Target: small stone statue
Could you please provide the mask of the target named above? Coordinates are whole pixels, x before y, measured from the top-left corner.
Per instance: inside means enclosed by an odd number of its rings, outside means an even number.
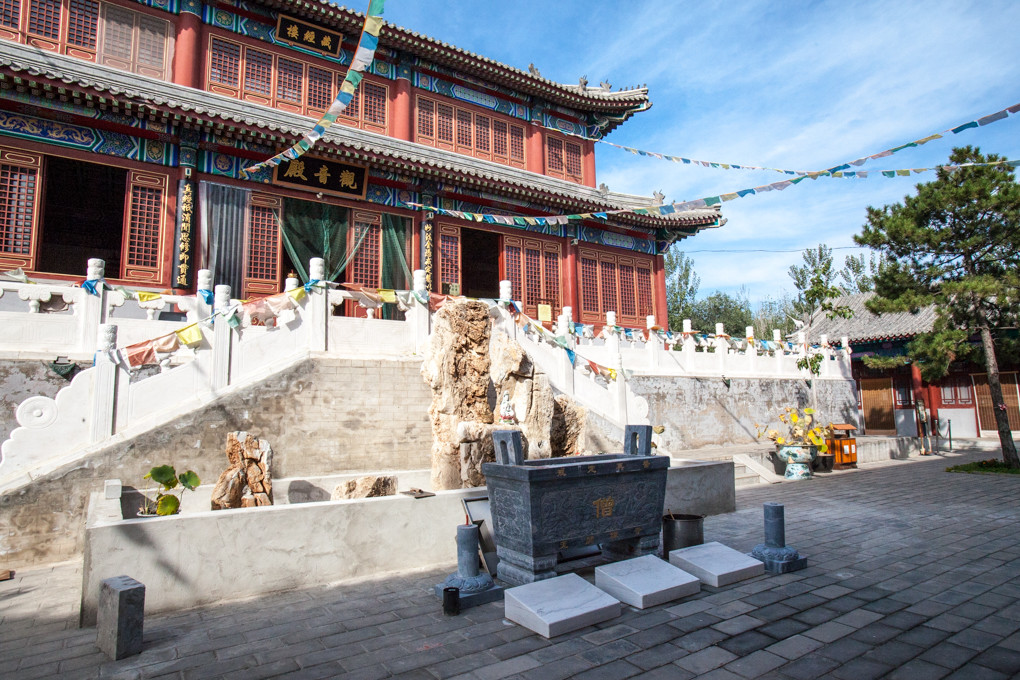
[[[517,424],[518,422],[513,406],[512,406],[508,392],[504,391],[502,397],[499,409],[499,414],[500,422],[504,424]]]

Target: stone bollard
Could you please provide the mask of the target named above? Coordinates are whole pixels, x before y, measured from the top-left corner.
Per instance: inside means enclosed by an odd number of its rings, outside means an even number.
[[[434,588],[435,595],[444,601],[444,611],[447,605],[443,594],[451,589],[457,589],[459,610],[498,600],[503,596],[503,588],[496,585],[489,573],[479,571],[479,526],[475,524],[457,525],[457,553],[458,569],[456,574],[452,574]]]
[[[807,557],[799,555],[796,549],[786,546],[785,537],[785,512],[783,503],[767,502],[764,506],[764,521],[765,543],[756,545],[751,552],[751,556],[762,561],[765,566],[765,571],[775,574],[780,574],[804,569],[807,565]]]
[[[522,465],[524,462],[524,455],[521,430],[497,430],[492,432],[492,436],[496,460],[497,463],[505,465]]]
[[[142,648],[145,589],[143,584],[127,576],[120,576],[103,580],[100,589],[97,617],[97,646],[112,659],[117,660],[140,653]]]
[[[649,425],[625,425],[623,452],[626,455],[643,456],[651,456],[651,445],[652,427]]]

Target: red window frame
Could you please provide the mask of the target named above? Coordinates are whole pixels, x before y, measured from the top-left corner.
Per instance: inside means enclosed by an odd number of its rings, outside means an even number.
[[[502,235],[502,255],[503,277],[511,282],[514,298],[521,301],[525,312],[533,318],[537,318],[538,304],[550,304],[554,320],[562,310],[561,287],[561,272],[562,250],[560,243],[549,240]]]
[[[20,267],[27,269],[33,268],[37,249],[37,228],[43,180],[43,155],[10,149],[0,148],[0,268],[9,269]]]
[[[255,193],[251,195],[245,233],[243,294],[245,298],[272,295],[280,290],[282,246],[279,224],[282,207],[282,198],[271,195]]]
[[[646,317],[652,315],[654,310],[653,277],[654,265],[652,256],[615,253],[589,247],[581,247],[578,251],[579,285],[579,303],[581,308],[578,317],[581,322],[599,324],[605,322],[605,312],[616,311],[618,324],[632,327],[645,328]]]
[[[565,179],[579,183],[583,183],[583,150],[580,144],[551,134],[546,137],[546,170],[548,175]]]
[[[416,119],[415,142],[515,167],[526,168],[524,126],[494,115],[490,112],[482,112],[466,107],[459,106],[434,98],[418,96],[416,100]]]
[[[940,381],[939,388],[940,401],[942,406],[965,407],[973,407],[975,402],[973,386],[969,375],[956,374],[947,376]]]

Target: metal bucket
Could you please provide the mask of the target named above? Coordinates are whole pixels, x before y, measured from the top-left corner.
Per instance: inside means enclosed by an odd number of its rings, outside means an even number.
[[[669,551],[704,544],[704,532],[703,527],[704,515],[673,514],[663,515],[663,554],[668,557]]]

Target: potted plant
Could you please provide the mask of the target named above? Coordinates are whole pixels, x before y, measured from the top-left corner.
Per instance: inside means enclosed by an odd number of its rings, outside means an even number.
[[[786,465],[784,476],[787,479],[803,479],[812,477],[810,465],[820,452],[827,453],[827,447],[824,440],[827,428],[816,423],[814,409],[808,408],[801,410],[791,407],[786,407],[779,413],[779,420],[784,426],[780,429],[771,429],[756,423],[758,438],[766,437],[776,444],[776,457]]]
[[[165,516],[179,513],[181,498],[185,489],[194,490],[201,483],[198,475],[190,469],[178,475],[172,464],[153,467],[144,477],[158,484],[156,491],[155,499],[150,499],[147,494],[143,494],[143,504],[139,509],[138,516]],[[172,491],[180,487],[176,494]]]

